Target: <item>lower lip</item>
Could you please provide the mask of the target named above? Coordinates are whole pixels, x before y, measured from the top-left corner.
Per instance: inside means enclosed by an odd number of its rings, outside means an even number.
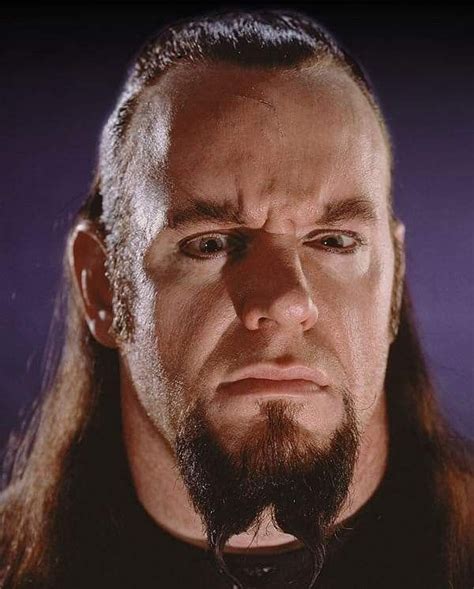
[[[274,380],[266,379],[248,378],[232,382],[225,383],[220,385],[219,389],[223,392],[230,395],[248,395],[271,396],[283,396],[287,397],[313,394],[322,392],[322,388],[315,383],[311,381],[301,379],[287,380]]]

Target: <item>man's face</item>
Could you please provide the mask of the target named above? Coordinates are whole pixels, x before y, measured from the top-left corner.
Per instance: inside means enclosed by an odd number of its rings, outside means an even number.
[[[363,93],[348,76],[334,69],[306,68],[298,71],[271,73],[224,65],[175,68],[143,95],[132,122],[124,152],[129,161],[123,187],[133,201],[129,223],[134,245],[130,280],[135,295],[129,305],[135,327],[132,340],[121,347],[125,395],[135,393],[153,424],[173,445],[184,416],[199,402],[217,439],[227,451],[236,454],[247,436],[263,421],[265,403],[282,400],[291,406],[293,418],[305,436],[324,448],[345,419],[344,396],[349,397],[361,433],[366,428],[382,403],[384,377],[389,344],[389,320],[394,264],[387,203],[390,182],[388,153],[379,124]],[[231,392],[222,384],[234,378],[239,369],[262,363],[283,366],[298,364],[318,371],[320,384],[309,390],[258,391],[251,388]],[[183,225],[181,211],[203,211],[202,202],[237,209],[240,219],[225,221],[195,215]]]
[[[388,207],[390,179],[388,150],[377,118],[362,92],[347,75],[334,69],[309,67],[296,71],[267,72],[221,65],[173,68],[156,85],[144,90],[128,130],[123,153],[127,165],[120,190],[131,201],[127,237],[129,285],[133,295],[127,303],[133,326],[132,338],[120,344],[123,406],[139,403],[152,426],[167,442],[195,506],[203,518],[211,545],[220,550],[228,539],[258,523],[265,510],[271,507],[277,525],[316,550],[347,497],[357,460],[369,461],[370,433],[384,422],[383,385],[391,336],[389,326],[394,273],[394,257]],[[278,383],[252,379],[228,385],[258,365],[273,368],[304,367],[314,371],[314,382],[289,380]]]

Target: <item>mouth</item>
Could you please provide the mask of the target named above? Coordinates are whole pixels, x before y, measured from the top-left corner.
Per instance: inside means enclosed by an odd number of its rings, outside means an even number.
[[[220,393],[231,396],[238,396],[283,397],[287,398],[296,397],[300,398],[322,393],[324,392],[323,387],[321,387],[313,381],[302,379],[295,379],[277,380],[261,378],[244,378],[244,379],[221,383],[218,388]]]

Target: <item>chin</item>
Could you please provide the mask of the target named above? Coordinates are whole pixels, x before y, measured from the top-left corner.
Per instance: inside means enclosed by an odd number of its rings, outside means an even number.
[[[332,398],[324,407],[321,402],[316,406],[304,399],[276,397],[274,398],[241,398],[229,403],[210,409],[207,414],[208,418],[216,437],[224,448],[234,452],[249,440],[259,440],[263,443],[270,438],[273,442],[280,437],[281,443],[285,447],[284,436],[289,436],[292,441],[292,446],[313,444],[323,450],[328,447],[334,435],[344,422],[345,413],[343,403]],[[276,414],[281,423],[275,424],[275,418]],[[283,431],[281,420],[286,424]]]
[[[257,472],[262,471],[289,470],[296,464],[303,465],[311,460],[315,450],[324,451],[330,446],[332,439],[342,422],[332,424],[334,429],[329,429],[326,423],[324,428],[315,422],[314,416],[306,412],[304,407],[299,406],[287,400],[277,399],[260,401],[257,409],[251,414],[233,416],[228,420],[221,420],[214,430],[216,440],[235,465],[241,466],[244,460],[247,468]]]

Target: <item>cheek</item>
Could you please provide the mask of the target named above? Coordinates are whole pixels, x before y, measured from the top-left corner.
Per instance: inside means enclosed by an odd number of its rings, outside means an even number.
[[[165,369],[171,377],[189,378],[191,382],[217,344],[228,323],[229,300],[222,280],[196,280],[191,273],[175,268],[172,272],[168,271],[146,278],[147,287],[144,291],[143,303],[138,312],[144,310],[141,316],[145,318],[143,329],[153,336],[155,343],[155,353],[160,359]],[[152,300],[152,304],[146,302]]]
[[[224,295],[222,286],[214,284],[201,284],[198,289],[189,276],[185,284],[175,273],[173,279],[165,274],[150,276],[138,272],[135,276],[135,299],[132,305],[135,330],[133,340],[127,345],[126,352],[128,370],[133,388],[146,412],[156,426],[167,434],[171,440],[180,416],[197,392],[196,384],[199,370],[213,350],[221,335],[220,302]]]
[[[392,294],[393,268],[393,253],[389,247],[363,256],[357,261],[352,261],[349,256],[342,256],[332,263],[325,266],[321,264],[311,281],[315,302],[319,310],[319,319],[314,329],[321,337],[325,336],[340,364],[345,382],[361,405],[369,406],[382,391],[390,339],[389,323]]]
[[[347,355],[344,362],[351,389],[362,412],[374,407],[377,397],[381,395],[383,390],[390,339],[389,327],[393,274],[393,259],[389,256],[375,260],[371,265],[368,272],[353,284],[351,290],[344,290],[344,298],[341,302],[341,337],[346,338],[345,350]]]

